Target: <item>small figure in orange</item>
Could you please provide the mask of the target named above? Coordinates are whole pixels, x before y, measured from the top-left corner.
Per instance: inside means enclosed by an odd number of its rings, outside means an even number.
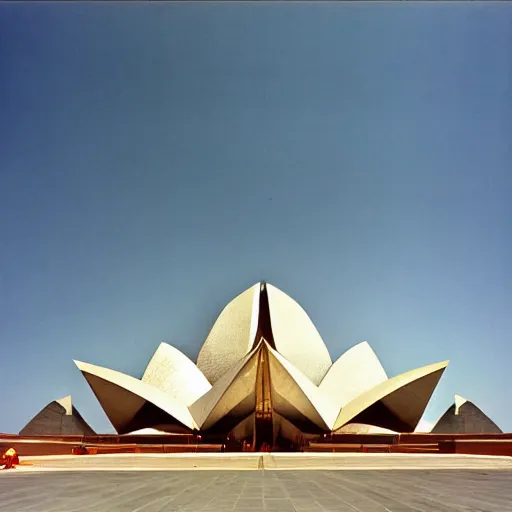
[[[5,466],[1,469],[14,469],[16,465],[19,465],[19,458],[16,452],[13,448],[9,448],[2,456],[0,459],[0,466]]]

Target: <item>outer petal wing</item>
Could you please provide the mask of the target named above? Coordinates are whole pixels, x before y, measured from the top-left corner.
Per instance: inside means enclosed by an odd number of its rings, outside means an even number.
[[[148,403],[175,419],[189,429],[196,429],[197,427],[186,405],[173,399],[160,390],[135,378],[117,371],[87,363],[75,361],[75,363],[81,371],[88,382],[109,419],[119,433],[130,431],[130,425],[138,412]]]
[[[351,401],[340,412],[332,430],[336,430],[349,422],[358,423],[364,423],[399,431],[413,431],[421,417],[437,384],[449,362],[445,361],[423,367],[407,372],[385,381]]]

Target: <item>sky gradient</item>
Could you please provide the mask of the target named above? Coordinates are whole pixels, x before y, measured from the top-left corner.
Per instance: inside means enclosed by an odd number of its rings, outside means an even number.
[[[166,340],[194,359],[217,314],[230,299],[259,280],[267,280],[295,298],[310,315],[335,359],[356,342],[368,339],[390,375],[446,359],[451,360],[424,417],[434,422],[459,394],[477,403],[503,430],[512,431],[512,271],[512,5],[505,3],[390,4],[82,3],[0,4],[0,340],[2,371],[0,403],[9,404],[11,415],[1,415],[0,432],[16,432],[49,401],[69,394],[87,421],[99,432],[113,431],[73,358],[140,376],[159,342]]]

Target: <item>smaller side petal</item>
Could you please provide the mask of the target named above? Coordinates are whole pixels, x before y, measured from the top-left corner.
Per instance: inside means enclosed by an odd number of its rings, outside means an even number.
[[[161,343],[149,363],[142,378],[142,382],[157,388],[171,398],[188,406],[195,402],[200,397],[211,389],[211,385],[203,374],[191,360],[179,350],[166,343]]]
[[[323,393],[327,395],[336,405],[339,408],[343,407],[358,396],[387,380],[387,375],[378,358],[368,342],[364,341],[354,346],[341,355],[331,367],[323,379],[319,386]]]

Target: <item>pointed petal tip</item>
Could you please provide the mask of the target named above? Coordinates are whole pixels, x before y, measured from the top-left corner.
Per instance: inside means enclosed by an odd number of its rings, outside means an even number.
[[[73,360],[73,361],[80,371],[85,371],[88,366],[95,366],[85,362],[78,360]]]
[[[349,347],[344,353],[345,354],[348,352],[357,348],[361,349],[363,347],[367,347],[373,351],[373,349],[371,345],[368,341],[364,340],[365,341],[360,341]]]
[[[431,371],[435,371],[440,369],[444,369],[449,365],[450,361],[451,360],[443,360],[445,361],[441,361],[429,364],[421,367],[415,368],[410,371],[414,371],[422,369],[427,370],[427,369],[431,369]]]
[[[450,362],[450,360],[446,360],[438,362],[429,364],[425,366],[413,369],[411,372],[419,371],[423,370],[427,373],[434,373],[438,371],[444,371],[446,369]],[[405,372],[408,373],[410,372]]]

